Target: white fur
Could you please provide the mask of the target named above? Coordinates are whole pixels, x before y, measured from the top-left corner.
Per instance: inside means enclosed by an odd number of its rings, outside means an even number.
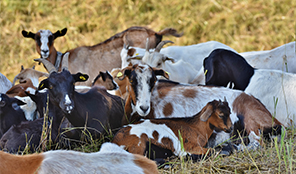
[[[141,69],[141,73],[138,69],[136,69],[138,85],[137,86],[138,90],[138,94],[135,109],[136,107],[136,111],[142,116],[143,116],[147,115],[150,111],[150,99],[151,93],[149,90],[148,80],[149,80],[152,75],[151,73],[152,73],[148,66],[146,65],[139,65],[145,68]],[[143,110],[139,107],[144,107],[149,108],[144,114]]]
[[[296,125],[296,109],[295,105],[296,101],[296,75],[291,73],[286,73],[282,71],[276,70],[258,69],[260,70],[255,70],[254,74],[250,80],[249,84],[245,90],[245,92],[253,95],[261,101],[273,115],[276,111],[275,117],[285,126],[292,126],[291,124]],[[278,103],[275,109],[275,104],[274,99],[278,98]]]
[[[37,118],[35,114],[37,113],[35,112],[37,108],[36,103],[34,101],[33,102],[29,96],[23,97],[16,96],[14,97],[24,102],[25,103],[26,103],[25,105],[21,105],[20,107],[23,111],[27,120],[30,121],[32,121]]]
[[[149,121],[151,120],[143,120],[143,123],[137,124],[133,124],[127,125],[131,127],[130,131],[130,135],[135,135],[140,138],[142,134],[146,134],[148,137],[149,138],[154,139],[153,135],[152,135],[154,131],[158,132],[159,136],[157,141],[160,143],[162,143],[162,138],[168,138],[172,141],[174,149],[175,149],[174,154],[177,156],[185,156],[187,153],[181,149],[181,144],[179,140],[172,130],[167,126],[164,124],[154,124]]]
[[[44,159],[39,169],[38,173],[41,174],[53,173],[74,174],[88,173],[97,174],[119,174],[117,173],[126,174],[140,174],[144,173],[143,169],[136,164],[135,165],[134,159],[135,159],[134,155],[124,151],[119,146],[109,143],[107,145],[103,144],[102,148],[99,152],[93,153],[85,153],[74,151],[60,150],[50,151],[44,152]]]
[[[49,49],[48,44],[49,40],[48,37],[53,34],[52,33],[50,30],[39,30],[41,38],[40,37],[41,47],[40,45],[41,54],[42,58],[48,58],[49,54]],[[42,51],[47,51],[46,53]]]
[[[273,69],[282,70],[282,71],[296,73],[296,61],[295,46],[295,42],[291,42],[289,43],[288,43],[278,47],[271,50],[261,51],[256,51],[240,53],[239,54],[245,58],[249,64],[255,68],[269,69]]]
[[[0,74],[0,93],[5,93],[12,87],[12,83],[1,73]]]

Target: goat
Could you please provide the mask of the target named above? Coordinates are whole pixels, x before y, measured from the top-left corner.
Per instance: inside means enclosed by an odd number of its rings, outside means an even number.
[[[38,116],[36,112],[36,105],[27,95],[28,92],[33,94],[34,93],[35,93],[36,88],[33,84],[32,81],[28,78],[22,80],[22,83],[12,86],[6,93],[7,96],[11,97],[15,97],[24,102],[25,103],[27,104],[20,106],[21,108],[24,112],[27,120],[33,120],[37,118],[38,118]]]
[[[287,73],[279,70],[263,69],[255,69],[249,65],[243,57],[236,53],[232,52],[228,50],[221,49],[217,49],[212,52],[204,61],[204,68],[207,72],[205,76],[206,81],[204,82],[208,85],[222,86],[226,86],[230,82],[234,84],[234,89],[244,90],[245,92],[253,95],[261,101],[267,108],[270,112],[275,114],[274,116],[285,126],[296,125],[296,109],[293,104],[296,102],[296,95],[293,93],[296,89],[296,75],[291,73]]]
[[[54,173],[74,174],[89,173],[106,173],[115,174],[119,173],[126,174],[158,174],[156,163],[152,161],[143,156],[129,153],[125,151],[117,145],[109,143],[104,143],[101,148],[99,152],[91,153],[86,153],[68,150],[59,150],[49,151],[37,154],[21,155],[16,155],[10,154],[0,151],[0,171],[4,173],[35,173],[39,174]]]
[[[5,93],[13,86],[11,82],[8,80],[6,76],[4,76],[1,72],[0,75],[0,93]]]
[[[232,112],[230,116],[231,120],[234,125],[239,124],[247,133],[251,142],[249,143],[248,147],[252,147],[258,145],[260,137],[260,131],[264,135],[274,127],[279,128],[281,127],[281,123],[272,117],[272,116],[262,103],[255,98],[239,90],[234,90],[222,87],[215,87],[199,86],[186,84],[182,84],[171,81],[163,80],[157,80],[155,75],[161,75],[168,77],[165,71],[145,65],[135,65],[124,68],[121,72],[123,78],[127,77],[129,81],[128,86],[129,93],[125,105],[125,109],[127,116],[123,118],[123,124],[137,121],[141,118],[167,118],[195,115],[208,101],[222,99],[225,97],[229,103]],[[222,132],[216,136],[215,145],[216,145],[230,138],[230,134],[226,134]],[[279,133],[282,130],[278,129]],[[255,134],[255,139],[253,138]]]
[[[92,87],[88,92],[84,93],[79,93],[74,90],[74,82],[85,81],[88,79],[88,75],[79,73],[75,74],[71,74],[67,69],[68,65],[68,55],[70,54],[65,54],[63,61],[63,66],[62,71],[58,73],[53,65],[48,61],[44,59],[39,59],[35,61],[41,61],[48,70],[50,70],[50,76],[46,79],[40,82],[38,89],[39,90],[46,88],[49,90],[49,100],[55,105],[61,109],[67,118],[73,126],[81,128],[85,127],[89,128],[89,132],[94,136],[100,135],[104,133],[109,129],[113,130],[121,126],[121,119],[124,114],[124,102],[120,97],[111,95],[107,92],[105,88],[96,87]]]
[[[127,126],[119,130],[115,136],[112,142],[125,147],[128,152],[145,155],[145,152],[149,151],[149,143],[158,146],[162,148],[171,150],[176,156],[183,156],[188,154],[193,155],[205,155],[209,149],[204,147],[215,129],[219,129],[229,133],[232,131],[232,123],[229,116],[230,114],[230,109],[226,101],[222,102],[222,101],[213,100],[203,107],[200,112],[191,117],[181,118],[146,119],[144,119],[136,123]],[[160,152],[155,152],[155,158],[161,155]],[[184,144],[184,149],[181,148],[181,144]]]
[[[162,46],[166,43],[170,43],[167,41],[163,43],[159,43],[155,50],[149,50],[149,47],[145,49],[134,47],[124,47],[121,53],[122,65],[128,65],[128,62],[134,59],[142,59],[145,55],[146,62],[153,67],[161,68],[159,67],[166,61],[176,62],[180,60],[191,64],[194,68],[198,70],[202,67],[203,59],[211,53],[215,49],[219,48],[223,48],[236,51],[230,47],[226,45],[216,41],[212,41],[186,46],[169,46],[162,49]],[[122,66],[123,69],[127,66]],[[149,40],[145,43],[150,42]],[[139,61],[135,63],[140,63]]]
[[[118,88],[119,89],[115,90],[114,95],[115,95],[119,96],[125,100],[126,100],[127,96],[128,92],[127,94],[127,90],[128,82],[129,84],[128,78],[121,79],[119,78],[123,75],[117,74],[122,70],[119,68],[114,68],[113,70],[112,68],[111,74],[115,82],[118,86]]]
[[[158,32],[152,30],[144,27],[131,27],[121,32],[116,34],[103,42],[93,46],[83,46],[79,47],[69,50],[70,54],[69,61],[69,72],[74,73],[81,72],[89,75],[90,79],[94,79],[96,75],[97,70],[102,71],[106,70],[110,71],[114,68],[118,67],[119,68],[121,64],[120,55],[120,51],[122,48],[124,43],[133,46],[142,47],[146,46],[145,45],[144,41],[147,37],[151,39],[150,48],[154,48],[162,39],[163,35],[172,35],[176,37],[182,36],[182,34],[178,34],[176,30],[172,28],[167,28]],[[67,31],[66,27],[65,29],[58,31],[53,34],[48,30],[40,30],[36,33],[28,32],[23,30],[22,33],[24,37],[32,38],[36,41],[36,45],[37,51],[41,56],[41,58],[45,58],[55,65],[56,69],[61,69],[60,63],[62,60],[62,54],[57,52],[53,45],[53,42],[55,38],[65,35]],[[91,82],[87,80],[86,85],[90,87]]]
[[[295,45],[295,41],[291,42],[275,48],[271,50],[260,51],[256,51],[239,53],[242,57],[244,57],[249,64],[253,67],[255,68],[268,69],[273,69],[280,70],[292,73],[296,73],[296,62]]]
[[[16,81],[19,80],[20,83],[22,83],[26,82],[26,79],[30,79],[33,85],[33,86],[37,88],[39,84],[39,78],[44,77],[48,77],[48,74],[46,73],[35,70],[35,66],[31,67],[33,68],[26,68],[25,70],[23,66],[21,66],[21,70],[19,74],[14,77],[12,85],[14,86]]]
[[[26,104],[23,102],[15,98],[11,98],[4,94],[1,94],[0,92],[0,139],[4,133],[13,125],[15,124],[19,124],[21,122],[26,120],[23,110],[20,107],[20,106]]]
[[[0,148],[1,148],[14,153],[19,151],[23,151],[28,146],[31,152],[37,151],[40,147],[41,139],[43,128],[47,128],[48,132],[46,132],[47,136],[46,140],[51,140],[55,147],[58,143],[59,147],[63,147],[69,143],[64,141],[64,137],[74,139],[78,139],[77,132],[73,131],[68,131],[62,135],[63,129],[68,127],[68,120],[64,116],[63,112],[57,107],[50,102],[48,102],[48,90],[44,89],[33,94],[28,93],[28,97],[29,97],[36,103],[38,112],[40,117],[47,116],[45,117],[36,119],[32,121],[24,121],[17,125],[13,125],[2,137],[0,140]]]

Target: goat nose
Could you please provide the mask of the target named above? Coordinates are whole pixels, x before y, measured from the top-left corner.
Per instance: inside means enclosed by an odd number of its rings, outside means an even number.
[[[140,106],[140,108],[144,113],[150,108],[148,106]]]
[[[44,53],[45,53],[49,52],[49,50],[40,50]]]

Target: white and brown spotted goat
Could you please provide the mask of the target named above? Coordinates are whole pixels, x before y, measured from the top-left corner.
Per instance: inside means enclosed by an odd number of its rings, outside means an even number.
[[[205,155],[209,149],[204,147],[207,143],[215,128],[222,130],[228,133],[232,132],[232,124],[229,116],[230,114],[230,109],[226,101],[222,102],[222,101],[213,100],[203,107],[201,111],[192,117],[178,118],[148,119],[144,119],[134,124],[130,124],[118,131],[113,140],[114,143],[125,147],[127,151],[137,154],[146,155],[145,152],[149,152],[149,148],[152,144],[161,148],[171,150],[176,156],[193,155]],[[149,156],[153,159],[163,155],[158,151],[154,151],[154,157]],[[184,149],[180,148],[182,143],[184,145]]]
[[[167,28],[158,32],[152,30],[145,27],[139,27],[135,26],[127,29],[121,32],[116,34],[108,39],[98,44],[91,46],[83,46],[72,49],[68,51],[70,53],[69,58],[69,72],[74,73],[81,72],[89,75],[90,79],[94,79],[97,75],[96,72],[106,70],[110,71],[114,68],[119,68],[121,65],[121,61],[120,52],[124,44],[145,48],[145,44],[146,38],[150,38],[150,48],[155,48],[158,43],[162,40],[163,35],[172,35],[176,37],[182,36],[182,34],[178,34],[176,30],[172,28]],[[46,59],[55,65],[56,69],[61,69],[62,53],[57,52],[54,46],[54,40],[59,37],[65,35],[67,31],[66,27],[65,29],[53,33],[48,30],[40,30],[36,33],[28,32],[23,29],[22,33],[24,37],[35,39],[36,43],[37,52],[42,56],[40,57]],[[91,81],[89,80],[83,85],[91,86]]]
[[[120,72],[123,78],[127,77],[129,79],[128,88],[129,93],[126,101],[125,110],[128,116],[123,118],[123,124],[137,121],[141,118],[166,118],[190,116],[194,115],[200,111],[209,101],[216,100],[223,100],[224,96],[228,102],[231,109],[230,119],[234,125],[234,134],[238,131],[244,131],[250,140],[249,147],[257,147],[261,141],[261,135],[267,135],[272,131],[274,127],[277,128],[277,134],[281,129],[281,123],[272,117],[270,113],[261,102],[252,96],[247,94],[242,91],[221,87],[199,86],[194,85],[182,84],[166,80],[157,80],[155,75],[161,75],[168,78],[168,76],[165,71],[145,65],[136,65],[127,67]],[[231,134],[222,132],[219,132],[212,143],[214,146],[230,139]]]

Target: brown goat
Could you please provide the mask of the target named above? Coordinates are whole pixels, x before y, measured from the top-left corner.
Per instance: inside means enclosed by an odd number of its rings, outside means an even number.
[[[32,79],[27,78],[22,80],[22,83],[15,85],[6,92],[6,95],[10,97],[16,97],[14,96],[24,97],[28,95],[24,92],[27,91],[31,93],[34,93],[36,89],[36,88],[33,84],[31,80]]]
[[[99,71],[103,71],[107,70],[110,71],[114,68],[119,68],[121,65],[121,60],[120,53],[122,49],[124,44],[132,46],[140,47],[145,48],[145,42],[148,37],[150,41],[150,48],[155,48],[162,39],[163,35],[172,35],[176,37],[182,36],[182,34],[178,34],[176,30],[172,28],[167,28],[158,32],[152,30],[145,27],[134,26],[127,29],[94,46],[84,46],[78,47],[68,51],[70,52],[69,61],[69,72],[74,73],[81,72],[89,75],[90,79],[94,79],[97,74],[95,72]],[[53,64],[54,64],[57,69],[61,69],[61,65],[60,63],[62,58],[61,53],[57,52],[53,45],[53,42],[55,38],[65,35],[67,31],[66,28],[53,34],[48,30],[39,30],[36,34],[31,32],[22,31],[23,36],[36,40],[36,45],[38,53],[41,55],[41,58],[45,58]],[[91,81],[87,81],[84,85],[91,86]],[[46,39],[40,39],[44,37]]]
[[[145,152],[149,150],[149,142],[154,145],[159,146],[164,149],[168,149],[178,156],[183,156],[188,153],[196,155],[205,155],[209,149],[204,147],[207,143],[209,138],[212,134],[214,129],[217,128],[226,132],[230,133],[232,129],[232,124],[229,116],[230,114],[230,109],[226,101],[222,102],[221,101],[213,100],[206,105],[200,112],[192,117],[180,118],[149,119],[142,120],[139,122],[127,126],[118,131],[113,140],[114,143],[125,147],[127,151],[137,154],[145,155]],[[182,143],[184,145],[184,149],[180,148]],[[159,154],[155,154],[155,156],[162,156]],[[160,151],[155,153],[161,153]],[[182,140],[179,138],[182,137]]]

